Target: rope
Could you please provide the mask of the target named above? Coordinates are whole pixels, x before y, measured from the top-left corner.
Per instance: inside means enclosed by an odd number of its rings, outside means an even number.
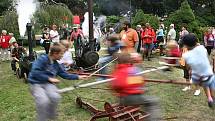
[[[114,59],[103,66],[94,72],[90,74],[90,75],[86,77],[86,79],[84,80],[82,80],[78,83],[74,85],[75,88],[79,86],[80,84],[84,84],[82,83],[87,81],[85,80],[93,76],[94,75],[98,72],[103,69],[111,63],[118,59],[119,58],[116,58]]]

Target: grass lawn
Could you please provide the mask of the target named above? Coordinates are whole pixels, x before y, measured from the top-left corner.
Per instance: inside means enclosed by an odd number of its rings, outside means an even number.
[[[169,121],[215,121],[215,111],[208,108],[205,95],[201,89],[202,93],[198,96],[193,96],[194,89],[185,93],[180,90],[184,87],[182,85],[165,84],[147,83],[146,86],[148,89],[147,95],[155,95],[160,98],[160,101],[163,113],[163,118]],[[23,83],[22,79],[18,79],[12,72],[10,69],[10,62],[1,62],[0,67],[0,121],[31,121],[35,120],[36,114],[34,101],[30,93],[28,84]],[[62,99],[58,109],[59,116],[58,121],[88,121],[91,116],[89,112],[83,109],[78,108],[75,103],[76,96],[79,95],[84,98],[82,99],[91,103],[99,109],[103,109],[104,100],[112,103],[116,102],[114,98],[110,92],[105,90],[85,88],[86,89],[80,89],[63,94],[62,95]],[[182,80],[182,71],[178,69],[174,69],[173,71],[169,72],[165,72],[159,71],[144,75],[148,78],[165,79],[169,79]],[[153,58],[151,62],[145,61],[143,64],[144,69],[150,69],[147,67],[153,66],[157,66],[158,59]],[[58,83],[59,88],[67,87],[79,81],[71,81],[63,80],[59,85]],[[95,87],[104,87],[109,86],[106,84],[102,84]],[[94,81],[95,77],[90,80],[85,81],[87,82]],[[94,101],[91,99],[97,99],[101,101]],[[107,119],[103,119],[102,121],[107,121]],[[90,99],[83,99],[88,98]]]

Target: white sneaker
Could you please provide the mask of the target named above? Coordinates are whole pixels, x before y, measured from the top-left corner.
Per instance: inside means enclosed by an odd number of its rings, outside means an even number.
[[[182,91],[186,91],[191,89],[191,87],[189,86],[186,87],[182,89]]]
[[[200,95],[201,92],[200,89],[199,89],[195,91],[194,96],[196,96]]]

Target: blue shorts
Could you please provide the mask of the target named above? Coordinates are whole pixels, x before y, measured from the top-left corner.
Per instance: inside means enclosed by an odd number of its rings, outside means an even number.
[[[215,90],[215,75],[214,75],[210,78],[211,79],[205,82],[203,82],[202,81],[201,86],[205,87],[209,87],[211,89]],[[192,79],[193,83],[195,84],[199,84],[200,83],[199,80],[197,80],[193,78]]]
[[[147,50],[151,51],[153,48],[153,43],[147,43],[143,45],[143,47],[146,51]]]

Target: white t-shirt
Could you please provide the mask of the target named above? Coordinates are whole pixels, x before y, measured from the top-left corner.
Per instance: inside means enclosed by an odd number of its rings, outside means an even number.
[[[171,29],[170,29],[168,33],[169,39],[170,40],[175,40],[176,38],[176,32],[174,28],[173,28]]]
[[[186,64],[188,64],[191,68],[192,72],[192,76],[191,77],[198,80],[200,76],[201,77],[205,77],[211,75],[213,75],[212,67],[211,66],[208,58],[208,54],[207,51],[204,46],[200,45],[187,52],[182,55],[182,56],[185,60]]]
[[[58,62],[60,64],[66,63],[69,64],[69,65],[74,63],[73,58],[72,60],[72,55],[70,51],[66,51],[63,56]]]
[[[59,42],[60,41],[60,37],[58,31],[55,31],[51,30],[50,33],[50,37],[52,38],[52,42]],[[54,37],[54,38],[53,39],[53,37]]]

